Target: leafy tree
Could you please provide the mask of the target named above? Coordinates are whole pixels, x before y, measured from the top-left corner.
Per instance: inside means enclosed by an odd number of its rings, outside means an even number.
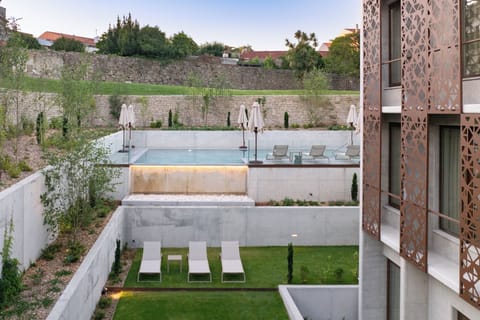
[[[317,39],[314,32],[308,35],[304,32],[298,30],[294,36],[298,43],[291,42],[286,38],[286,45],[289,49],[286,57],[290,68],[295,70],[300,78],[306,73],[316,68],[323,68],[323,61],[316,49],[318,45]]]
[[[19,137],[22,131],[21,125],[22,113],[20,108],[25,92],[25,85],[26,77],[24,72],[28,58],[28,52],[25,46],[23,39],[19,37],[15,37],[10,40],[8,47],[0,48],[0,86],[10,88],[10,90],[3,91],[1,94],[3,97],[2,101],[3,105],[3,112],[5,116],[3,119],[4,127],[0,129],[1,130],[7,130],[9,125],[6,115],[12,111],[11,107],[12,107],[15,115],[14,120],[13,133],[15,138],[14,143],[14,148],[15,160],[17,160],[18,142]]]
[[[144,56],[151,57],[163,57],[167,55],[168,47],[168,42],[165,36],[165,33],[160,30],[157,26],[151,27],[147,25],[139,30],[138,37],[139,54]]]
[[[63,37],[60,38],[56,40],[55,40],[51,47],[53,50],[60,51],[61,51],[84,52],[85,50],[84,44],[77,40]]]
[[[183,58],[187,56],[191,55],[198,51],[198,46],[192,38],[187,35],[182,31],[182,32],[174,34],[171,40],[171,50],[173,58]]]
[[[13,32],[10,36],[7,42],[7,46],[9,47],[19,45],[27,49],[40,49],[41,47],[38,41],[31,35],[19,32]]]
[[[333,40],[329,50],[329,54],[325,58],[325,68],[327,72],[350,75],[355,76],[359,76],[360,72],[360,35],[358,31],[341,37],[338,37]]]
[[[276,67],[275,61],[273,59],[269,54],[264,60],[263,65],[264,68],[268,70],[275,69]]]
[[[305,74],[302,80],[304,89],[304,94],[302,98],[305,102],[310,126],[321,126],[321,119],[323,114],[322,110],[328,103],[328,99],[324,96],[324,92],[328,89],[329,83],[328,79],[322,70],[317,69],[313,69]]]
[[[224,49],[225,47],[223,43],[216,42],[210,43],[206,43],[200,46],[199,53],[201,55],[210,55],[220,57],[223,55]]]
[[[130,12],[126,18],[124,15],[122,21],[118,16],[115,27],[110,26],[108,31],[102,35],[100,41],[96,44],[101,53],[112,54],[117,54],[123,56],[131,56],[140,54],[140,47],[138,41],[140,31],[140,27],[138,21],[132,19]],[[150,30],[148,30],[144,33],[150,34]]]
[[[95,83],[94,81],[82,81],[87,79],[87,72],[89,63],[85,56],[77,64],[65,65],[62,69],[60,87],[60,91],[57,97],[57,102],[62,108],[64,120],[64,124],[66,132],[66,136],[69,138],[75,137],[80,132],[80,128],[86,117],[92,112],[95,107],[94,93]]]

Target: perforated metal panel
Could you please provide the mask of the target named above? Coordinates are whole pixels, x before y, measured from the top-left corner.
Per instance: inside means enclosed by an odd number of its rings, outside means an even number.
[[[476,307],[480,309],[480,162],[480,115],[461,115],[461,154],[462,158],[461,163],[462,172],[461,189],[462,211],[460,219],[460,294],[462,298]]]
[[[460,51],[460,0],[432,0],[431,2],[429,51],[431,64],[430,77],[429,113],[442,113],[459,114],[461,111],[461,74]]]
[[[427,271],[427,227],[428,217],[427,213],[428,185],[428,112],[430,65],[428,50],[429,4],[427,0],[402,0],[401,4],[402,78],[401,155],[401,189],[400,246],[400,255],[415,265],[423,271]]]
[[[364,0],[363,5],[364,16],[363,24],[364,46],[363,45],[364,65],[364,106],[363,104],[364,115],[363,142],[364,140],[363,161],[363,195],[362,222],[363,230],[376,239],[380,239],[380,219],[381,215],[380,206],[380,191],[381,137],[381,44],[380,7],[380,0]]]

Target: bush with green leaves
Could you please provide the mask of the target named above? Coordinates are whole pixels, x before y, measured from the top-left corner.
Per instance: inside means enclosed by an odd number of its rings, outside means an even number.
[[[288,247],[287,252],[288,250],[287,258],[287,283],[290,284],[292,283],[293,279],[293,256],[294,254],[293,245],[291,242],[288,245]]]
[[[41,195],[41,200],[44,207],[44,220],[51,232],[56,233],[61,227],[65,230],[71,230],[71,240],[76,243],[76,236],[79,229],[88,225],[93,218],[91,204],[96,202],[91,198],[98,200],[105,197],[108,192],[113,191],[114,185],[112,181],[120,175],[118,169],[109,166],[109,150],[95,142],[88,142],[80,140],[75,144],[71,145],[69,150],[63,154],[51,154],[49,160],[50,165],[43,173],[45,177],[46,192]]]
[[[288,129],[289,127],[289,116],[288,112],[285,112],[284,115],[284,128]]]
[[[19,295],[22,289],[22,280],[21,273],[19,269],[19,263],[17,259],[11,257],[11,252],[13,244],[13,233],[14,229],[13,222],[13,217],[9,224],[5,229],[4,238],[4,242],[2,252],[2,268],[0,282],[0,307],[5,307],[11,305]]]
[[[352,201],[357,202],[358,200],[358,188],[357,175],[358,174],[354,173],[352,179],[351,193],[351,197]]]
[[[44,112],[39,112],[41,113],[38,113],[36,121],[36,137],[37,143],[42,146],[45,140],[46,130],[46,123],[45,125],[46,120],[44,114]]]
[[[108,101],[109,101],[110,113],[111,116],[118,121],[121,111],[121,107],[125,102],[125,97],[117,94],[114,94],[109,96]]]
[[[56,51],[66,51],[79,52],[83,52],[85,51],[85,47],[83,43],[77,40],[69,38],[61,37],[54,41],[54,42],[50,48]]]
[[[157,121],[153,121],[150,123],[150,127],[153,128],[161,128],[163,123],[162,122],[161,120],[155,120]]]

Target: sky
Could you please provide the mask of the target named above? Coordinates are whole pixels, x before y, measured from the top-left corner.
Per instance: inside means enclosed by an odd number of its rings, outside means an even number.
[[[254,50],[286,50],[285,39],[294,40],[294,34],[298,29],[308,33],[314,32],[320,44],[336,37],[345,28],[355,28],[356,24],[360,25],[360,0],[245,0],[241,1],[219,0],[138,0],[131,1],[121,0],[112,1],[90,0],[77,1],[68,0],[1,0],[0,6],[6,7],[7,17],[16,17],[21,31],[37,37],[45,31],[51,31],[88,37],[100,36],[108,30],[109,24],[115,24],[117,16],[121,17],[129,13],[142,25],[158,26],[169,37],[182,30],[198,44],[217,41],[233,47],[251,45]]]

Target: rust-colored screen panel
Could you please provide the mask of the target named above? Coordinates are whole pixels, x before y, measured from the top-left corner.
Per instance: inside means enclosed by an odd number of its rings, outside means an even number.
[[[426,112],[406,112],[402,114],[401,124],[402,130],[401,152],[402,156],[401,165],[401,186],[402,190],[401,201],[400,234],[400,255],[414,264],[423,271],[427,271],[427,227],[428,217],[427,213],[428,185],[428,118]]]
[[[460,218],[460,296],[465,300],[480,309],[480,162],[480,115],[462,115],[461,118],[461,168],[462,172],[461,183],[461,192],[462,210]]]
[[[363,106],[364,114],[364,124],[363,139],[364,143],[363,158],[363,195],[362,222],[363,230],[376,239],[380,239],[380,178],[381,150],[381,65],[381,51],[380,0],[363,0],[363,5],[364,17],[363,24],[364,46],[363,44],[364,67],[364,102]]]
[[[429,113],[435,113],[440,114],[444,113],[457,114],[461,113],[461,75],[460,52],[460,11],[459,0],[431,0],[430,29],[430,37],[429,48],[431,67],[430,73],[431,77],[430,82]]]

